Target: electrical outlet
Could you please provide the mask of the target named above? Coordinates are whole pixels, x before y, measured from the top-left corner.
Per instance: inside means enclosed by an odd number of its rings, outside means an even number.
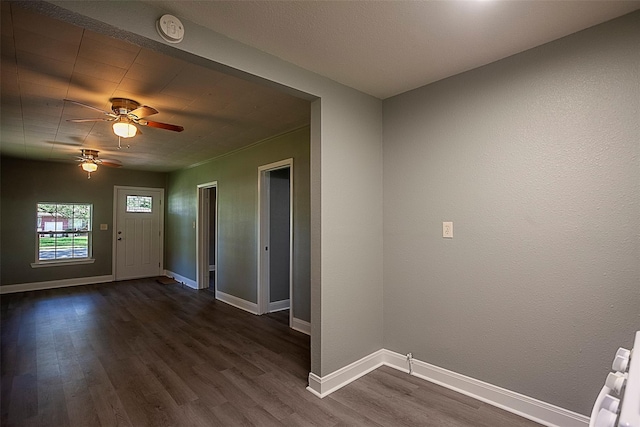
[[[443,238],[453,238],[453,222],[443,222]]]

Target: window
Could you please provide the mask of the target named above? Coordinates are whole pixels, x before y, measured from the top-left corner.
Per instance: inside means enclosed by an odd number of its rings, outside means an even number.
[[[146,196],[126,195],[126,212],[152,213],[152,196]]]
[[[91,257],[92,204],[64,203],[38,203],[37,208],[36,247],[37,253],[36,264],[49,263],[60,261],[87,260]]]

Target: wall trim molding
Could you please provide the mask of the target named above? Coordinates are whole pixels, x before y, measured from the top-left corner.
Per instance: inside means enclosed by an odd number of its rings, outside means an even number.
[[[589,423],[589,417],[571,411],[501,387],[472,378],[413,358],[413,376],[439,385],[549,427],[587,427]],[[392,351],[382,349],[367,356],[322,378],[310,372],[308,390],[318,397],[322,398],[379,367],[385,365],[409,374],[409,367],[406,356]]]
[[[286,300],[282,300],[274,302],[269,302],[268,309],[269,312],[272,312],[286,310],[290,308],[290,301],[291,300],[287,299]]]
[[[294,317],[291,319],[291,323],[290,327],[295,330],[299,332],[303,333],[307,335],[311,335],[311,323]]]
[[[30,291],[51,289],[65,287],[88,285],[111,282],[115,281],[113,275],[104,275],[100,276],[93,276],[47,281],[5,285],[0,286],[0,294],[4,294]]]
[[[215,298],[223,302],[246,311],[256,315],[258,314],[258,308],[257,304],[243,299],[220,291],[216,289]]]
[[[189,287],[194,289],[198,289],[196,281],[180,275],[169,270],[165,270],[164,273],[166,276],[170,277],[179,282]]]
[[[451,371],[413,358],[413,376],[417,377],[442,386],[531,420],[549,427],[587,427],[589,423],[589,417],[571,411],[507,389]],[[385,349],[385,362],[383,364],[408,373],[408,363],[405,356]]]
[[[309,373],[309,385],[306,389],[322,399],[323,398],[383,365],[384,357],[384,350],[379,350],[331,373],[323,377],[320,377],[313,373]]]

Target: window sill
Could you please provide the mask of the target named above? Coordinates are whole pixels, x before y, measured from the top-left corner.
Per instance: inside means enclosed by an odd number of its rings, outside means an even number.
[[[34,268],[50,267],[61,266],[80,265],[85,264],[91,264],[95,262],[95,259],[91,258],[85,259],[76,259],[66,260],[44,261],[31,263],[31,267]]]

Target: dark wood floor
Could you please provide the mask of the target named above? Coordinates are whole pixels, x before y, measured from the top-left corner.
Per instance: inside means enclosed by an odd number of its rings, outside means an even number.
[[[1,299],[1,426],[338,426],[437,426],[466,427],[533,426],[537,424],[387,367],[381,368],[321,400],[305,390],[310,365],[308,336],[287,328],[283,313],[257,317],[215,300],[211,292],[190,290],[177,285],[163,285],[151,279],[5,295]]]

